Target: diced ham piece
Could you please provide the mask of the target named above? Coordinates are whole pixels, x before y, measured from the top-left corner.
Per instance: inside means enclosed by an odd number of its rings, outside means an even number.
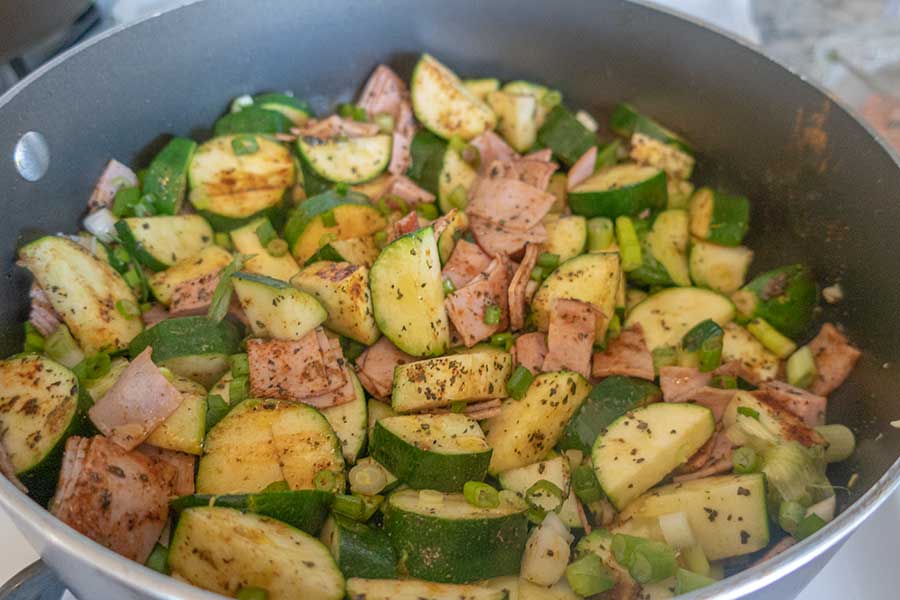
[[[506,230],[511,231],[525,232],[539,225],[554,203],[555,196],[518,180],[504,177],[480,179],[473,188],[466,211],[469,216],[486,219],[501,226]]]
[[[301,127],[292,128],[291,132],[301,137],[309,137],[324,140],[340,136],[353,137],[365,137],[379,134],[379,127],[376,123],[368,122],[361,122],[333,115],[321,120],[311,119]]]
[[[683,482],[724,473],[731,471],[733,466],[731,457],[733,444],[723,430],[719,427],[709,441],[678,470],[680,474],[674,477],[674,483]]]
[[[416,211],[413,210],[408,213],[398,220],[393,223],[388,238],[389,242],[419,229],[419,217]]]
[[[711,374],[701,372],[697,369],[692,367],[667,366],[661,368],[659,375],[661,388],[665,402],[683,402],[693,393],[708,385],[711,379]]]
[[[170,317],[168,308],[158,303],[154,303],[149,310],[145,311],[141,315],[145,328],[149,328]]]
[[[613,375],[621,375],[641,378],[653,381],[655,377],[652,355],[646,346],[642,330],[639,325],[622,330],[617,338],[610,342],[605,352],[593,354],[593,362],[592,375],[596,378],[603,378]]]
[[[40,333],[46,337],[54,333],[62,322],[62,318],[53,307],[49,299],[43,290],[37,283],[33,283],[29,291],[30,303],[29,321]]]
[[[14,466],[3,442],[0,439],[0,473],[4,476],[17,488],[24,493],[28,493],[27,489],[17,477],[16,470]]]
[[[514,352],[515,361],[526,368],[534,374],[540,372],[549,351],[546,337],[544,333],[538,332],[533,332],[520,335],[517,337],[513,348]]]
[[[815,445],[822,445],[826,442],[822,436],[779,402],[771,398],[768,392],[761,390],[756,390],[749,393],[759,402],[766,405],[773,411],[778,422],[781,437],[795,441],[807,447],[811,447]]]
[[[818,334],[809,344],[815,360],[817,375],[810,389],[812,393],[822,396],[826,396],[841,385],[849,375],[860,356],[860,351],[849,343],[846,337],[831,323],[825,323]]]
[[[530,298],[528,291],[528,284],[531,280],[531,273],[535,266],[540,250],[538,244],[526,244],[524,255],[512,278],[508,292],[509,299],[510,325],[512,330],[520,330],[525,326],[526,305]]]
[[[430,223],[433,230],[435,238],[439,239],[448,226],[457,218],[458,209],[454,208],[448,212],[440,216]],[[463,216],[462,227],[455,232],[454,237],[457,238],[461,235],[463,230],[467,227],[467,222],[464,215]]]
[[[449,318],[461,336],[466,346],[470,347],[499,331],[508,329],[508,287],[509,283],[508,258],[501,254],[487,267],[484,273],[446,298],[445,303]],[[491,325],[484,322],[487,309],[493,306],[499,307],[501,315],[499,323]]]
[[[726,408],[735,394],[736,390],[732,389],[723,389],[705,386],[695,391],[687,397],[686,401],[704,406],[711,410],[716,422],[720,422],[724,414]]]
[[[173,291],[169,308],[169,317],[179,317],[201,315],[206,314],[212,300],[213,295],[220,279],[219,272],[205,274],[200,277],[182,282],[176,285]]]
[[[490,257],[477,245],[460,238],[442,271],[442,277],[451,281],[456,289],[461,289],[476,277],[485,271],[491,261]]]
[[[435,195],[420,187],[409,178],[404,175],[398,175],[391,178],[390,182],[381,196],[393,195],[401,199],[408,204],[409,207],[414,207],[420,204],[435,202]]]
[[[488,130],[470,141],[471,145],[478,149],[480,156],[480,175],[486,174],[493,163],[497,161],[504,162],[511,162],[520,156],[497,134],[492,130]]]
[[[484,401],[467,403],[462,413],[473,419],[478,421],[494,417],[500,414],[502,403],[500,399],[493,399]],[[445,414],[453,411],[448,407],[437,407],[423,412],[435,414]]]
[[[761,384],[758,389],[767,394],[769,398],[773,400],[798,417],[808,426],[813,427],[824,425],[827,402],[827,397],[817,395],[802,389],[780,381],[769,381]]]
[[[382,64],[377,66],[367,81],[360,95],[357,105],[366,110],[370,119],[379,114],[390,114],[396,118],[402,103],[408,99],[409,95],[405,82],[388,66]]]
[[[394,370],[397,366],[413,362],[416,358],[400,350],[386,337],[382,337],[373,345],[368,348],[357,358],[356,363],[359,369],[357,373],[361,383],[368,392],[377,398],[386,398],[390,396],[393,383]]]
[[[388,168],[389,173],[400,176],[406,173],[411,163],[411,157],[410,150],[412,141],[416,131],[416,124],[411,106],[407,100],[402,104],[398,115],[395,120],[395,126],[392,136],[392,147],[391,158]]]
[[[540,244],[547,240],[546,228],[540,223],[528,231],[512,231],[487,219],[471,216],[469,221],[471,230],[479,246],[489,255],[493,257],[500,255],[515,256],[522,252],[527,243]]]
[[[596,146],[591,146],[572,166],[568,171],[567,184],[567,190],[571,191],[572,189],[592,176],[595,168],[598,150]]]
[[[527,158],[524,158],[513,161],[512,166],[512,171],[519,180],[540,190],[546,190],[549,184],[552,175],[559,168],[556,163]]]
[[[722,364],[712,372],[713,375],[728,376],[744,379],[743,380],[754,385],[758,385],[762,382],[755,372],[749,368],[742,360],[732,360]]]
[[[252,396],[262,398],[274,398],[306,403],[321,408],[349,401],[344,387],[349,381],[345,369],[345,362],[340,351],[339,343],[328,339],[319,327],[298,340],[250,339],[247,344],[248,359],[250,366],[250,387]]]
[[[104,208],[111,208],[116,194],[122,187],[133,187],[138,185],[138,180],[136,175],[130,168],[112,158],[107,164],[97,182],[87,204],[89,213]]]
[[[543,148],[545,149],[538,150],[525,155],[521,158],[528,160],[532,160],[546,162],[551,162],[552,158],[552,150],[548,148]]]
[[[589,303],[570,299],[557,299],[554,304],[550,313],[547,339],[548,353],[542,366],[542,371],[572,370],[586,377],[590,377],[591,367],[591,356],[598,317],[596,308]]]
[[[141,563],[146,561],[162,532],[169,515],[168,501],[175,476],[174,468],[161,461],[155,462],[141,453],[125,451],[118,445],[101,436],[90,438],[72,436],[66,442],[64,457],[56,493],[50,504],[50,511],[58,518],[84,535],[126,557]]]
[[[196,457],[186,453],[160,448],[146,444],[142,444],[135,449],[153,461],[165,463],[173,469],[175,474],[172,486],[171,495],[182,496],[193,494],[195,490],[195,465]]]
[[[346,382],[335,390],[316,395],[310,396],[302,399],[302,403],[321,409],[339,405],[351,402],[356,398],[356,389],[349,375],[349,369],[346,365],[341,368],[341,376]]]
[[[129,364],[107,393],[90,408],[89,415],[92,421],[99,431],[126,450],[131,450],[139,445],[164,421],[179,407],[182,401],[182,395],[160,371],[151,359],[152,348],[148,346]]]

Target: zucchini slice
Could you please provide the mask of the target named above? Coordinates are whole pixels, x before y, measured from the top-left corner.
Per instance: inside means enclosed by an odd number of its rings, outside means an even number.
[[[367,404],[368,419],[367,430],[367,435],[370,440],[374,434],[374,428],[376,423],[381,420],[388,417],[396,416],[397,414],[389,405],[373,398],[369,398]]]
[[[399,580],[350,578],[347,582],[347,595],[354,600],[512,600],[505,590],[497,590],[479,585],[445,584],[411,579]]]
[[[724,246],[736,246],[740,245],[749,227],[749,203],[746,197],[727,194],[707,188],[701,188],[694,193],[690,201],[690,227],[692,235],[701,239]]]
[[[603,434],[614,421],[629,411],[661,400],[661,389],[651,382],[637,378],[614,375],[604,379],[594,386],[589,395],[575,412],[565,429],[558,443],[558,448],[562,450],[575,449],[580,450],[585,455],[589,454],[597,437]]]
[[[619,516],[612,528],[613,532],[640,536],[661,541],[666,541],[659,526],[659,517],[673,513],[684,512],[696,540],[709,560],[718,560],[751,553],[766,547],[770,541],[764,475],[756,473],[743,475],[727,475],[698,479],[661,487],[634,500]]]
[[[625,328],[637,324],[641,325],[645,341],[650,350],[664,346],[677,347],[686,332],[702,320],[711,319],[722,327],[733,319],[735,313],[734,306],[729,299],[713,291],[699,288],[685,287],[666,289],[650,296],[632,308],[625,322]]]
[[[754,374],[759,381],[764,381],[777,378],[779,363],[778,357],[770,351],[746,329],[735,323],[729,323],[724,326],[724,332],[722,354],[722,361],[739,360],[748,370]]]
[[[333,493],[321,490],[290,490],[288,491],[268,491],[257,494],[241,494],[225,495],[195,494],[178,498],[170,502],[170,507],[179,512],[190,508],[215,506],[248,512],[276,519],[312,535],[318,535],[326,520],[334,498]]]
[[[462,159],[460,152],[449,147],[448,143],[427,130],[420,130],[414,136],[410,148],[411,163],[407,173],[418,185],[437,196],[439,209],[446,215],[455,208],[463,208],[452,205],[450,198],[452,193],[458,188],[468,192],[478,176],[477,171]]]
[[[175,289],[179,284],[219,272],[232,261],[232,256],[228,251],[219,246],[212,245],[204,248],[195,256],[181,261],[163,271],[153,274],[148,277],[149,286],[155,298],[164,305],[170,305]]]
[[[213,232],[208,222],[200,215],[175,215],[176,216],[136,217],[124,219],[137,243],[156,260],[168,267],[197,255],[205,248],[213,244]]]
[[[818,289],[814,276],[807,266],[799,264],[794,264],[777,268],[757,276],[733,296],[741,318],[749,321],[754,317],[762,318],[784,335],[793,338],[799,338],[810,324],[818,298]]]
[[[617,134],[630,139],[636,133],[640,133],[668,144],[672,144],[688,154],[695,153],[689,142],[680,136],[651,118],[641,113],[634,107],[626,103],[620,103],[614,110],[610,119],[610,129]]]
[[[200,215],[208,221],[214,230],[227,232],[237,228],[254,219],[265,217],[278,224],[283,222],[285,206],[285,190],[280,188],[272,188],[243,191],[230,194],[206,195],[202,188],[191,191],[190,197],[191,203]]]
[[[429,54],[423,54],[413,70],[410,86],[412,106],[418,120],[427,128],[436,134],[446,139],[457,136],[465,140],[471,139],[488,129],[493,129],[496,124],[496,116],[491,109],[466,87],[457,75]]]
[[[661,209],[667,206],[667,186],[665,172],[658,168],[628,163],[622,163],[602,170],[568,192],[568,203],[573,213],[589,217],[599,216],[613,218],[620,216],[633,216],[647,209]]]
[[[234,288],[254,334],[259,337],[267,337],[289,340],[298,340],[327,320],[327,313],[320,303],[311,295],[295,288],[286,282],[254,274],[239,272],[232,277]]]
[[[89,356],[101,351],[113,351],[125,348],[143,328],[142,319],[128,318],[113,308],[118,301],[126,301],[137,305],[136,299],[128,284],[105,262],[100,260],[79,244],[63,237],[45,236],[22,247],[19,251],[19,260],[32,274],[47,295],[53,307],[62,317],[84,352]]]
[[[503,404],[499,415],[488,420],[486,425],[488,445],[493,449],[489,471],[494,474],[511,469],[525,466],[544,458],[557,443],[571,417],[588,394],[592,386],[580,375],[573,372],[562,371],[542,374],[536,376],[522,400],[507,399]]]
[[[558,255],[560,262],[564,262],[579,255],[584,253],[587,243],[587,220],[582,216],[576,215],[560,216],[551,218],[549,214],[544,220],[544,224],[547,231],[547,240],[544,244],[543,251]]]
[[[363,388],[353,371],[345,370],[353,383],[356,397],[353,401],[320,410],[331,426],[340,443],[345,462],[350,465],[356,462],[366,443],[368,420],[366,396]]]
[[[386,418],[378,421],[375,425],[371,451],[372,457],[402,481],[415,489],[434,489],[447,492],[461,491],[466,481],[481,481],[485,476],[491,455],[491,449],[486,443],[484,434],[476,421],[460,414],[441,414],[405,415]]]
[[[531,319],[538,330],[547,331],[549,326],[550,314],[556,300],[562,298],[573,299],[591,303],[607,318],[597,319],[596,343],[600,343],[604,340],[609,321],[614,313],[621,272],[620,260],[618,253],[596,253],[577,256],[563,263],[544,280],[532,299],[531,306]]]
[[[652,404],[630,411],[611,424],[606,432],[595,440],[592,452],[593,467],[598,481],[612,503],[620,511],[633,500],[658,483],[677,467],[685,462],[705,444],[715,431],[715,420],[710,410],[698,404],[661,402]]]
[[[341,182],[349,184],[357,184],[374,179],[386,169],[391,157],[392,137],[386,134],[379,134],[374,136],[321,140],[317,138],[298,138],[297,143],[298,151],[309,166],[318,176],[333,182]]]
[[[335,332],[368,346],[374,344],[382,334],[377,327],[373,313],[372,300],[369,288],[369,271],[366,267],[345,262],[320,261],[303,268],[292,278],[291,283],[297,288],[317,299],[326,313],[325,326]]]
[[[489,93],[500,89],[500,83],[498,79],[494,78],[480,78],[478,79],[467,79],[463,80],[463,83],[475,96],[484,101]]]
[[[35,499],[42,504],[50,500],[56,486],[66,439],[71,435],[79,433],[85,425],[85,411],[91,400],[80,388],[78,380],[74,374],[63,366],[48,358],[34,354],[24,354],[0,362],[0,428],[3,432],[2,441],[16,474]]]
[[[437,192],[439,209],[445,214],[449,213],[453,208],[461,208],[452,204],[451,195],[458,187],[468,193],[478,177],[477,171],[470,165],[464,161],[458,151],[449,148],[445,154],[439,176],[439,183]]]
[[[299,205],[290,216],[285,227],[284,236],[298,262],[303,263],[310,257],[327,241],[368,237],[385,228],[387,223],[382,215],[368,200],[363,194],[348,192],[345,196],[331,190],[310,198]],[[326,214],[333,216],[333,223],[326,226],[322,217]]]
[[[553,108],[546,117],[538,132],[538,143],[553,150],[553,154],[567,166],[571,166],[587,151],[593,146],[597,145],[599,141],[595,133],[586,128],[570,111],[560,104]]]
[[[264,217],[252,221],[230,232],[230,236],[236,251],[252,257],[245,262],[243,271],[283,281],[288,281],[301,269],[290,253],[280,256],[272,256],[265,248],[260,241],[257,230],[269,222]]]
[[[346,262],[356,265],[364,266],[368,268],[372,265],[380,252],[371,236],[341,240],[332,240],[322,246],[309,258],[305,261],[304,266],[308,266],[318,261]]]
[[[549,112],[557,106],[561,106],[562,96],[559,91],[550,89],[545,86],[524,80],[515,80],[505,83],[501,89],[506,94],[521,96],[529,96],[534,97],[537,102],[536,111],[536,123],[539,128],[545,121]]]
[[[557,455],[529,465],[509,470],[499,473],[497,477],[502,488],[519,494],[524,500],[527,490],[541,480],[546,480],[560,488],[566,497],[558,512],[559,517],[568,528],[582,528],[576,503],[578,502],[571,485],[571,469],[569,461],[565,456]]]
[[[152,359],[157,365],[168,368],[174,373],[199,382],[209,389],[229,368],[228,357],[239,350],[241,337],[237,327],[229,321],[213,322],[202,316],[193,316],[167,319],[146,330],[132,340],[128,348],[131,357],[135,357],[148,346],[153,348]]]
[[[466,402],[506,397],[506,384],[512,372],[512,356],[508,353],[491,349],[452,355],[400,365],[395,368],[392,395],[392,409],[398,413],[417,412],[425,409],[442,407],[458,401]]]
[[[537,119],[537,110],[538,102],[535,96],[514,94],[503,91],[496,91],[488,94],[486,101],[497,116],[498,122],[497,127],[500,133],[513,149],[520,153],[528,151],[536,143],[538,126]]]
[[[505,503],[495,508],[478,508],[469,503],[462,494],[443,494],[442,498],[423,502],[418,491],[407,489],[391,493],[383,508],[385,529],[389,535],[400,558],[399,571],[411,577],[444,583],[464,583],[518,573],[526,541],[528,527],[526,515],[520,507]]]
[[[253,104],[266,110],[279,112],[289,119],[294,125],[301,126],[305,124],[314,114],[309,104],[286,93],[265,93],[253,96]]]
[[[173,386],[181,393],[182,401],[178,408],[161,423],[157,428],[152,431],[146,440],[146,444],[194,455],[202,455],[202,447],[206,432],[207,393],[204,386],[183,377],[175,376],[172,381]]]
[[[427,227],[397,239],[384,248],[370,270],[370,287],[375,321],[382,333],[400,349],[410,355],[425,357],[443,355],[449,346],[449,323],[444,304],[444,296],[439,255],[432,228]]]
[[[197,148],[196,142],[187,138],[175,137],[169,141],[150,163],[142,180],[142,190],[144,194],[151,194],[154,198],[154,204],[159,214],[172,215],[179,213],[183,202],[187,185],[188,169]]]
[[[687,253],[687,248],[689,240],[688,225],[688,214],[685,210],[669,209],[658,214],[651,229],[647,235],[647,244],[654,257],[665,269],[674,284],[678,286],[691,286]]]
[[[464,211],[456,209],[452,209],[446,213],[447,225],[439,236],[437,242],[442,266],[446,264],[456,246],[456,244],[468,227],[468,219]]]
[[[199,587],[233,597],[241,588],[254,587],[265,589],[269,600],[286,600],[300,597],[321,600],[340,600],[344,598],[344,579],[327,548],[312,536],[277,520],[228,508],[212,507],[197,507],[182,511],[169,550],[168,563],[174,574]]]
[[[219,118],[215,123],[213,129],[214,136],[222,136],[240,134],[267,134],[286,133],[293,124],[289,119],[279,111],[267,110],[259,106],[250,105],[243,108],[239,111],[227,114]]]
[[[690,274],[695,286],[706,287],[723,294],[731,294],[737,291],[744,283],[746,275],[753,258],[753,251],[744,246],[730,247],[709,243],[695,238],[691,245],[689,265]]]
[[[200,146],[195,153],[190,166],[189,178],[192,191],[191,199],[211,196],[227,195],[256,190],[285,189],[293,185],[295,177],[295,167],[288,148],[274,140],[261,135],[225,136],[213,138]],[[237,153],[234,149],[242,147],[241,142],[258,147],[256,151]],[[206,210],[201,206],[195,206],[200,210]]]
[[[335,513],[326,521],[319,538],[330,550],[345,577],[362,577],[380,579],[388,579],[396,577],[396,565],[397,559],[389,537],[382,528],[351,520]]]
[[[196,486],[198,493],[225,494],[260,492],[273,482],[286,481],[292,490],[315,488],[314,480],[319,471],[328,470],[335,474],[335,491],[343,490],[343,471],[344,463],[339,442],[327,420],[314,408],[300,404],[250,399],[240,404],[210,430],[205,443],[204,454],[199,463]]]

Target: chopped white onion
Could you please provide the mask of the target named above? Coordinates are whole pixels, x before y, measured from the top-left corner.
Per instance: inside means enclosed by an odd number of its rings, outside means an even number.
[[[807,508],[805,516],[809,516],[815,514],[820,517],[823,521],[828,522],[832,521],[834,517],[836,509],[836,496],[833,495]]]
[[[108,208],[103,208],[86,216],[83,221],[83,225],[85,229],[101,241],[105,243],[111,243],[115,238],[115,226],[117,219]]]
[[[666,542],[674,548],[680,550],[694,546],[697,544],[695,537],[689,522],[684,512],[675,512],[662,515],[658,518],[660,527]]]
[[[548,512],[540,526],[549,529],[554,532],[569,543],[574,542],[574,537],[570,532],[567,526],[562,521],[558,515],[554,512]]]
[[[556,584],[563,576],[570,557],[571,535],[555,513],[549,513],[541,525],[534,529],[528,539],[521,563],[521,577],[537,585],[548,586]]]
[[[586,128],[592,132],[596,132],[598,129],[598,123],[590,114],[583,110],[579,110],[575,116],[576,120],[580,123]]]

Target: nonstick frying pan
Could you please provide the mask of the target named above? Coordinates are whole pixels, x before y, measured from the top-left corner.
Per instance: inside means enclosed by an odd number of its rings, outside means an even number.
[[[839,321],[865,353],[850,381],[830,399],[829,420],[851,425],[859,440],[856,455],[830,472],[836,485],[860,476],[852,490],[838,492],[841,514],[826,528],[772,560],[693,594],[691,598],[787,598],[795,596],[832,556],[849,533],[881,503],[900,482],[900,432],[888,424],[899,417],[900,360],[900,257],[897,228],[900,218],[900,171],[896,157],[863,125],[823,91],[733,38],[647,6],[620,0],[490,0],[334,0],[330,2],[287,0],[206,0],[108,32],[56,59],[0,99],[0,250],[4,280],[0,290],[0,351],[7,355],[21,348],[21,323],[26,317],[29,276],[13,265],[16,245],[38,233],[74,230],[96,177],[109,157],[139,165],[174,133],[203,139],[231,97],[250,92],[290,89],[321,110],[350,99],[375,64],[386,61],[406,76],[419,52],[430,51],[462,74],[542,81],[563,91],[569,105],[586,109],[603,120],[615,103],[626,99],[686,136],[700,151],[696,180],[746,194],[752,201],[754,272],[795,261],[808,263],[824,285],[840,280],[846,296],[841,304],[824,307],[820,319]],[[45,560],[80,598],[201,599],[215,596],[153,572],[112,553],[63,525],[0,477],[0,501]],[[34,137],[16,153],[17,142],[31,130],[46,140],[46,174],[29,182],[18,172],[14,156],[36,176],[42,163]]]

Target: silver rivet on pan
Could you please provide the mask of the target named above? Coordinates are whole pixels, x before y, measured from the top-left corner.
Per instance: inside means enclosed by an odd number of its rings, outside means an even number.
[[[14,150],[14,160],[17,171],[23,178],[31,182],[35,182],[41,179],[46,173],[49,167],[50,159],[49,147],[45,138],[42,134],[34,131],[28,131],[18,141]]]

